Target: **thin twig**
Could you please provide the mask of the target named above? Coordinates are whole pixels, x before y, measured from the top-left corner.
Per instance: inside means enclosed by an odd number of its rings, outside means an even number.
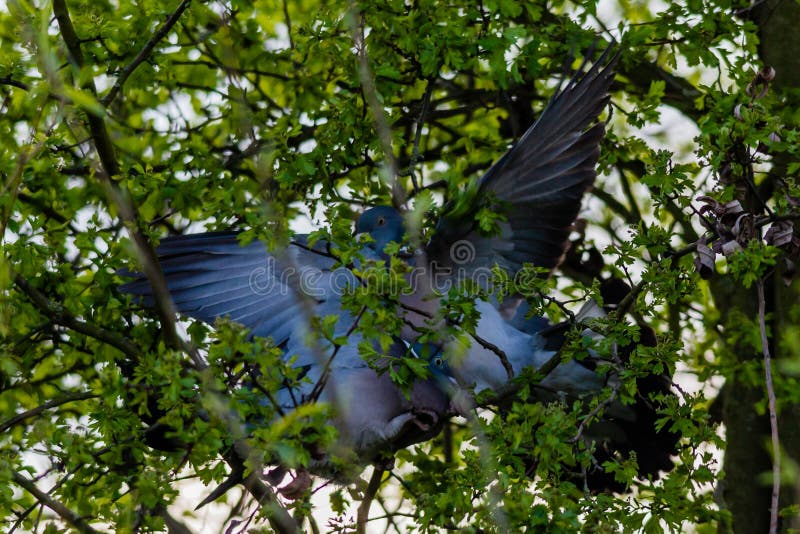
[[[591,412],[584,417],[579,425],[575,436],[568,441],[571,443],[575,443],[582,437],[587,425],[593,421],[598,415],[615,401],[618,395],[619,389],[621,386],[621,382],[613,386],[611,395],[607,398],[600,402],[598,404]]]
[[[114,100],[131,74],[135,71],[136,68],[148,58],[159,41],[165,37],[176,23],[189,5],[192,0],[183,0],[176,9],[161,26],[156,31],[137,55],[127,66],[122,69],[115,83],[109,91],[106,96],[101,99],[101,103],[106,107]]]
[[[484,348],[493,352],[500,360],[506,372],[508,379],[511,380],[514,376],[514,370],[505,352],[496,345],[483,338],[475,333],[470,333],[470,336],[474,339]]]
[[[765,322],[765,300],[763,279],[759,279],[757,283],[759,323],[765,370],[765,380],[767,391],[773,455],[773,479],[770,518],[770,534],[776,534],[778,526],[779,499],[780,493],[780,443],[778,429],[776,398],[773,384],[771,366],[771,359]]]
[[[417,121],[414,141],[412,151],[411,159],[409,165],[409,173],[412,183],[414,193],[418,193],[420,189],[419,183],[416,178],[415,168],[420,156],[419,148],[420,144],[422,131],[424,126],[430,103],[432,93],[435,82],[435,79],[429,79],[427,83],[422,102],[422,106],[419,117]]]
[[[334,359],[337,355],[343,345],[337,344],[331,354],[326,360],[324,364],[324,368],[320,378],[315,385],[308,399],[316,401],[327,383],[327,380],[330,374],[330,370]],[[359,312],[345,334],[345,337],[349,339],[349,337],[356,329],[362,317],[366,311],[366,306],[362,306]]]
[[[351,37],[358,56],[358,71],[364,97],[370,109],[378,136],[380,140],[386,162],[385,169],[385,180],[391,189],[392,203],[396,208],[401,208],[406,200],[406,193],[402,189],[398,181],[397,163],[393,152],[391,132],[383,107],[379,100],[367,53],[365,31],[365,22],[363,14],[359,12],[356,2],[352,1],[348,15]]]

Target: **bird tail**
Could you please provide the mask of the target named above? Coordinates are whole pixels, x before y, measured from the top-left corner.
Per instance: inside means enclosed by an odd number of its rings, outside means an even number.
[[[605,491],[622,492],[626,490],[626,484],[618,481],[614,472],[607,471],[603,466],[610,461],[623,461],[636,457],[639,478],[658,480],[662,472],[669,471],[674,467],[673,457],[677,454],[679,435],[671,430],[669,424],[663,424],[663,411],[675,394],[672,389],[671,372],[649,374],[636,379],[636,391],[632,404],[624,404],[617,400],[607,406],[603,413],[587,426],[581,434],[581,438],[593,446],[594,463],[587,471],[576,467],[574,474],[576,479],[583,478],[583,484],[591,490],[599,492]],[[601,282],[602,307],[595,299],[587,302],[576,315],[572,322],[555,325],[541,332],[545,336],[546,346],[558,351],[567,341],[567,330],[576,323],[587,326],[582,335],[602,340],[602,336],[586,324],[595,319],[601,319],[617,308],[622,301],[630,292],[630,287],[618,278]],[[655,332],[647,324],[639,323],[639,340],[613,348],[618,365],[627,366],[633,355],[643,347],[655,347],[657,343]],[[574,362],[593,371],[602,363],[598,358],[589,358]],[[620,378],[610,375],[607,383],[618,382]]]
[[[662,421],[664,409],[674,395],[671,372],[667,371],[661,373],[653,373],[636,379],[636,391],[634,403],[630,408],[634,417],[626,418],[606,416],[586,430],[595,440],[596,446],[594,454],[598,467],[587,473],[587,487],[597,491],[625,491],[625,485],[616,480],[615,476],[601,468],[605,461],[627,459],[635,455],[638,467],[638,477],[658,479],[661,473],[670,471],[674,466],[673,458],[677,453],[680,436]],[[590,318],[599,311],[604,315],[616,309],[631,290],[625,282],[615,277],[601,283],[601,291],[604,307],[600,308],[596,303],[586,312]],[[646,324],[639,322],[639,340],[617,348],[617,355],[623,365],[628,365],[632,355],[643,347],[657,347],[657,338],[654,330]]]

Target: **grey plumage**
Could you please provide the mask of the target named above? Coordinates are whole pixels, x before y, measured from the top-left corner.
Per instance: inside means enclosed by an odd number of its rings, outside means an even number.
[[[343,308],[337,288],[350,284],[353,288],[360,282],[349,269],[339,266],[323,241],[310,246],[304,236],[297,236],[283,252],[270,251],[258,241],[240,247],[236,233],[229,232],[164,239],[157,251],[175,305],[181,313],[212,324],[217,317],[227,317],[246,326],[254,336],[269,337],[307,373],[305,382],[280,390],[276,402],[287,411],[300,402],[326,400],[337,408],[335,423],[341,436],[339,444],[367,460],[434,436],[448,416],[452,385],[439,375],[414,383],[408,397],[384,374],[366,364],[357,350],[364,337],[353,327],[357,319]],[[468,277],[497,264],[513,276],[528,262],[552,271],[563,257],[570,228],[578,212],[583,194],[594,181],[604,125],[597,119],[608,102],[615,61],[608,50],[584,73],[584,67],[553,97],[537,121],[498,162],[490,168],[463,202],[446,206],[429,243],[411,260],[430,277],[435,265]],[[508,361],[504,363],[497,353],[474,340],[462,346],[443,338],[444,355],[459,353],[461,357],[449,362],[446,373],[457,379],[462,388],[502,390],[526,368],[538,368],[554,356],[553,339],[540,334],[550,324],[544,319],[527,320],[514,313],[522,299],[516,297],[503,307],[485,301],[475,303],[482,315],[476,329],[481,338],[502,349]],[[408,325],[384,356],[397,357],[408,355],[407,346],[417,343],[418,329],[439,311],[439,300],[431,279],[421,279],[414,294],[400,298]],[[386,259],[385,245],[404,236],[402,215],[390,207],[382,206],[365,211],[356,223],[356,231],[373,237],[362,251],[367,259]],[[540,385],[543,390],[578,397],[597,391],[607,380],[579,362],[567,362],[554,369]],[[347,336],[347,343],[336,348],[321,338],[308,344],[309,316],[336,315],[335,336]],[[475,213],[484,206],[503,214],[499,235],[488,235],[477,228]],[[152,293],[146,280],[136,273],[122,273],[136,278],[121,289],[142,298],[144,305],[152,304]],[[454,261],[451,248],[459,242],[469,243],[474,254],[465,261]],[[637,419],[636,411],[614,406],[609,411],[626,424]],[[316,386],[325,376],[323,388]]]
[[[242,248],[234,231],[176,237],[163,240],[157,250],[170,293],[180,313],[213,324],[217,318],[228,318],[247,327],[253,336],[270,337],[275,344],[284,348],[286,356],[295,358],[294,366],[306,370],[306,379],[291,388],[286,387],[279,392],[277,402],[285,412],[300,403],[318,400],[332,402],[338,413],[335,423],[342,437],[340,445],[349,447],[365,460],[382,447],[397,441],[412,443],[426,438],[444,419],[448,404],[444,393],[422,380],[413,385],[409,399],[385,374],[380,374],[363,360],[357,349],[363,338],[353,327],[357,319],[341,307],[341,291],[346,284],[354,287],[359,283],[349,268],[335,267],[336,260],[321,241],[311,248],[305,236],[297,236],[281,255],[271,254],[261,242],[253,242]],[[347,345],[337,347],[322,338],[308,343],[310,316],[322,317],[336,314],[333,337],[349,336]],[[152,289],[141,273],[122,271],[122,276],[134,276],[135,280],[120,287],[122,291],[138,296],[144,305],[152,305]],[[388,349],[387,356],[402,357],[408,352],[399,340]],[[330,376],[317,388],[326,367]]]

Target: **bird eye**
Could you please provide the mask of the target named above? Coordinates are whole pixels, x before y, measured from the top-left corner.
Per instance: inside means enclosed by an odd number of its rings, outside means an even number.
[[[436,357],[438,358],[435,358],[434,362],[436,366],[440,367],[443,365],[443,361],[441,357]]]
[[[379,217],[377,220],[377,226],[382,226],[385,224],[385,220],[384,217]]]

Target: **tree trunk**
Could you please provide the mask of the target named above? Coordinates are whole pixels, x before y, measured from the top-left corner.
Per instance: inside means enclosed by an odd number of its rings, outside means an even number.
[[[724,463],[726,477],[722,484],[723,505],[731,512],[733,532],[750,534],[768,532],[771,497],[771,476],[772,460],[768,414],[758,415],[754,405],[765,400],[766,390],[763,380],[757,388],[738,376],[728,376],[723,403],[723,419],[726,426],[727,440]],[[758,25],[760,42],[759,51],[764,64],[775,68],[776,76],[771,89],[789,98],[788,89],[800,87],[800,7],[797,3],[780,0],[766,0],[755,5],[749,12],[750,18]],[[772,375],[780,382],[781,360],[792,356],[789,345],[782,342],[787,332],[796,334],[800,315],[800,284],[796,281],[788,287],[783,284],[781,266],[765,285],[770,334],[769,347],[775,362]],[[731,280],[719,278],[711,285],[715,302],[726,318],[734,309],[757,321],[757,299],[755,290],[745,290]],[[784,453],[783,463],[800,460],[800,406],[779,403],[779,435]],[[797,482],[781,486],[780,509],[800,501]],[[783,154],[773,160],[771,181],[760,187],[771,192],[775,190],[773,177],[784,175],[789,161]],[[753,354],[752,347],[734,346],[732,350],[741,364],[756,357],[761,360],[762,354]],[[779,517],[779,531],[798,528],[798,516]],[[784,104],[790,109],[797,109],[799,102],[789,100]]]
[[[771,487],[760,482],[762,475],[771,471],[772,461],[767,447],[770,434],[769,416],[756,413],[754,405],[765,397],[764,387],[756,388],[745,377],[735,374],[727,377],[722,407],[727,439],[724,461],[725,478],[721,483],[722,505],[732,513],[732,524],[734,532],[752,534],[768,531],[770,520],[770,507]],[[717,277],[712,280],[711,287],[715,303],[721,313],[723,324],[727,323],[733,309],[755,320],[758,311],[757,298],[755,288],[745,290],[730,277]],[[753,351],[752,347],[743,342],[730,348],[740,363],[761,358],[760,354]],[[728,531],[727,526],[719,530]]]

